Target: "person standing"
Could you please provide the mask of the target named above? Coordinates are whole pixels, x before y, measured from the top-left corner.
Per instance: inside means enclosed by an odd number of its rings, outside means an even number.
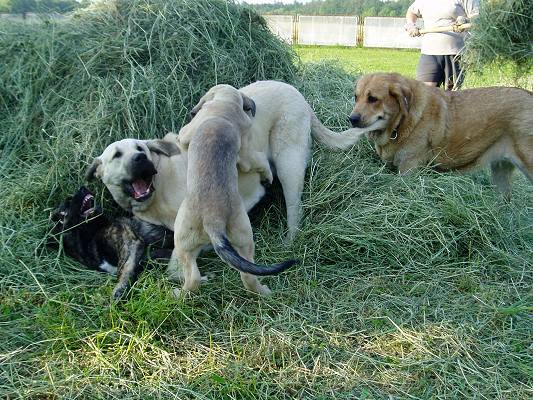
[[[451,32],[427,33],[422,36],[421,54],[417,68],[416,79],[432,86],[443,86],[445,90],[453,90],[461,88],[465,75],[460,66],[460,55],[464,45],[465,33]],[[424,28],[426,29],[466,23],[479,14],[479,0],[417,0],[407,9],[405,29],[411,37],[421,36],[420,32],[416,25],[416,21],[420,17],[424,19]]]

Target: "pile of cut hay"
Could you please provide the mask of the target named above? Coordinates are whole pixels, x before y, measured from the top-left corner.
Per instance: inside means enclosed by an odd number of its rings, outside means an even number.
[[[334,129],[346,129],[354,78],[330,63],[299,67],[292,51],[267,31],[260,17],[235,4],[213,0],[132,0],[83,12],[66,22],[31,25],[0,25],[0,137],[2,193],[0,201],[0,398],[220,398],[265,399],[288,398],[529,398],[533,384],[531,343],[533,266],[532,189],[522,176],[515,179],[512,204],[504,203],[485,174],[469,176],[422,171],[403,178],[385,169],[366,140],[349,151],[334,153],[315,146],[306,181],[301,232],[292,246],[282,244],[286,216],[279,198],[253,219],[258,262],[273,262],[296,256],[303,263],[285,274],[265,279],[274,292],[272,298],[259,298],[244,291],[238,275],[210,252],[199,258],[201,271],[216,273],[199,293],[181,301],[173,298],[162,268],[145,273],[135,285],[129,302],[109,305],[114,279],[85,269],[56,250],[45,248],[49,209],[80,185],[85,165],[110,142],[125,137],[151,138],[179,128],[187,118],[189,108],[209,86],[223,82],[240,86],[258,79],[279,79],[295,84],[305,95],[321,120]]]
[[[172,1],[158,0],[119,0],[112,3],[104,3],[79,13],[67,21],[30,25],[9,24],[2,25],[0,37],[0,83],[0,115],[2,134],[0,145],[3,149],[2,168],[24,154],[38,153],[49,158],[53,148],[63,148],[60,158],[68,158],[79,170],[83,161],[103,144],[125,136],[144,138],[162,136],[166,131],[178,129],[188,119],[188,110],[207,89],[218,82],[241,86],[260,79],[292,80],[294,76],[294,55],[288,47],[270,34],[263,19],[252,11],[223,1],[193,0]],[[39,147],[43,138],[48,148]]]
[[[464,58],[467,63],[479,69],[487,65],[498,63],[503,64],[511,63],[516,68],[516,72],[520,75],[531,74],[533,66],[533,3],[529,0],[487,0],[482,3],[479,16],[475,21],[470,37],[466,44],[467,50]]]

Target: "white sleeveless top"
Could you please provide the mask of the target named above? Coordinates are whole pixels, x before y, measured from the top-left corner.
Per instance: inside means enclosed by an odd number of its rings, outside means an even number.
[[[479,0],[416,0],[408,9],[418,17],[424,18],[424,29],[452,25],[460,15],[469,18],[479,15]],[[464,41],[465,33],[443,32],[445,33],[430,33],[422,35],[421,50],[421,54],[436,55],[454,55],[459,53],[464,46]]]

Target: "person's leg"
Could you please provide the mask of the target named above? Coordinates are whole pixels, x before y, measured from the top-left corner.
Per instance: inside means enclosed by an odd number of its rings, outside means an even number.
[[[442,79],[442,69],[440,66],[438,58],[440,56],[421,54],[416,73],[416,79],[423,82],[429,86],[438,86]]]
[[[461,66],[460,61],[460,55],[446,55],[445,58],[445,84],[444,86],[445,90],[456,90],[460,89],[463,83],[464,79],[464,72]]]

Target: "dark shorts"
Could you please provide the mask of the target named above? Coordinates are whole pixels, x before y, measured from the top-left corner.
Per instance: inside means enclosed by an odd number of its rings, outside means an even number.
[[[460,65],[460,56],[456,55],[430,55],[422,54],[418,64],[416,76],[417,80],[424,82],[436,82],[438,86],[444,86],[445,90],[459,89],[463,83],[464,75]]]

